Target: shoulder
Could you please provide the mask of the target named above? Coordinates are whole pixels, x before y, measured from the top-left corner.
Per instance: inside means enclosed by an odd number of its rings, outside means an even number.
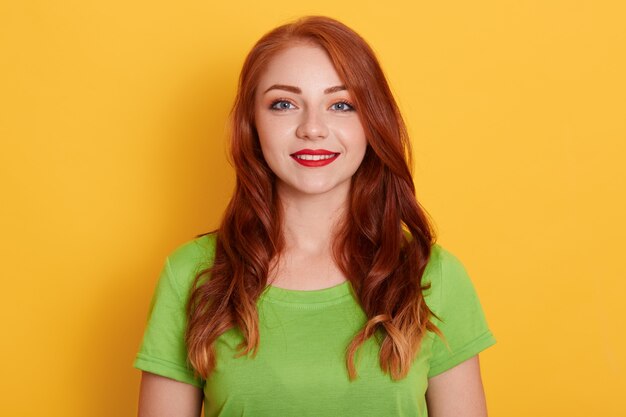
[[[461,260],[451,252],[436,244],[432,250],[422,281],[422,285],[431,285],[424,292],[425,301],[430,309],[435,315],[431,320],[437,327],[443,335],[443,339],[435,338],[433,333],[432,356],[430,362],[429,378],[439,374],[453,367],[470,358],[495,343],[495,339],[490,330],[475,287]]]
[[[196,238],[186,242],[177,247],[167,256],[166,265],[167,271],[176,286],[184,292],[188,290],[198,273],[211,267],[214,257],[215,251],[216,237],[215,233],[210,233]]]
[[[433,287],[439,288],[443,285],[443,281],[458,280],[464,281],[469,281],[466,271],[461,261],[451,252],[438,243],[432,243],[429,258],[421,280],[422,286],[430,284]],[[410,232],[406,230],[402,230],[407,239],[412,239]],[[427,295],[434,291],[429,291],[424,294]]]
[[[168,259],[171,264],[179,268],[193,266],[198,263],[207,262],[211,261],[214,256],[216,236],[213,232],[209,234],[203,235],[182,244],[176,248],[168,255]]]
[[[474,291],[473,285],[465,267],[459,258],[454,254],[439,244],[434,244],[431,248],[431,254],[422,278],[422,285],[426,285],[430,284],[430,288],[425,291],[425,297],[429,300],[429,305],[433,310],[438,310],[444,298],[448,301],[460,297],[464,297],[464,294],[471,293]]]
[[[444,278],[451,275],[458,276],[465,273],[465,267],[456,255],[451,252],[436,242],[431,248],[431,253],[426,267],[424,273],[423,280],[437,284]]]

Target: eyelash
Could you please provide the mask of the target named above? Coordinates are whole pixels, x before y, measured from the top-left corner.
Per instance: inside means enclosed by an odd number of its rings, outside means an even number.
[[[344,104],[350,107],[351,108],[344,110],[347,111],[354,111],[355,109],[354,105],[350,102],[346,100],[341,100],[339,101],[334,103],[333,106],[337,104]]]
[[[281,98],[274,100],[270,105],[270,110],[277,111],[281,111],[291,110],[289,109],[280,109],[273,107],[277,104],[283,102],[287,102],[293,105],[290,100],[282,98],[281,100]],[[338,110],[336,111],[343,112],[355,111],[355,109],[354,105],[350,102],[346,100],[340,100],[336,102],[331,106],[334,106],[338,104],[344,104],[350,107],[349,109],[343,110]]]

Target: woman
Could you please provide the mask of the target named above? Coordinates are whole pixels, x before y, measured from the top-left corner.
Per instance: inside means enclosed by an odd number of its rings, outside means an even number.
[[[244,63],[232,116],[231,150],[237,175],[237,186],[219,229],[185,244],[169,255],[151,305],[149,322],[134,366],[143,370],[139,406],[139,416],[199,416],[204,398],[205,416],[457,416],[487,416],[477,353],[496,342],[487,326],[478,298],[460,261],[436,243],[426,216],[417,202],[409,168],[410,148],[405,126],[374,53],[361,37],[338,21],[323,17],[307,17],[269,32],[257,42]]]

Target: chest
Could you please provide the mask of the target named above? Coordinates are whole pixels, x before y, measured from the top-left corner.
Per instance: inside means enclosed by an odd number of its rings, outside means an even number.
[[[427,386],[428,361],[429,355],[427,338],[407,377],[399,381],[394,381],[380,370],[378,355],[378,344],[372,337],[356,352],[355,361],[358,377],[353,382],[348,379],[345,350],[352,339],[365,322],[365,316],[357,303],[344,299],[333,304],[321,303],[311,305],[265,302],[259,303],[260,344],[256,356],[235,358],[237,346],[243,339],[238,330],[232,329],[220,337],[216,346],[218,358],[217,367],[205,384],[205,410],[207,416],[308,416],[349,416],[412,415],[425,416],[425,393]]]

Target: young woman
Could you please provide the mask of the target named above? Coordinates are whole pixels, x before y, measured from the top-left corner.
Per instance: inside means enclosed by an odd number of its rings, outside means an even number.
[[[455,417],[487,415],[477,353],[495,343],[471,282],[459,260],[436,243],[427,216],[416,200],[410,170],[410,148],[405,126],[376,57],[362,37],[336,20],[313,16],[274,29],[259,40],[245,60],[232,116],[231,150],[237,175],[237,186],[218,230],[182,245],[168,257],[152,301],[148,324],[134,367],[143,370],[139,404],[139,416],[199,416],[204,401],[205,416],[408,416]]]

